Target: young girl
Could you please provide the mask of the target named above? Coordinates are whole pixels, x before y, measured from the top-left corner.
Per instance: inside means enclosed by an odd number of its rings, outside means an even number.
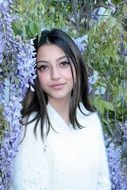
[[[19,147],[19,151],[15,160],[14,161],[14,173],[12,183],[10,189],[13,190],[110,190],[110,183],[107,159],[104,143],[102,128],[97,113],[95,112],[90,104],[88,96],[88,82],[86,68],[79,50],[71,38],[63,31],[56,29],[49,31],[43,31],[40,38],[38,37],[34,40],[34,44],[36,51],[36,58],[37,62],[36,69],[37,75],[34,87],[34,93],[29,89],[24,101],[22,113],[24,125],[22,125],[22,131],[23,139]]]

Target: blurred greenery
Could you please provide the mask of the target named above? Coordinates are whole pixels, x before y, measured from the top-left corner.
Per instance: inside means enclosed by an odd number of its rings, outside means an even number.
[[[50,1],[45,0],[41,1],[33,0],[17,0],[16,2],[15,0],[15,5],[13,8],[13,13],[16,19],[15,20],[13,23],[13,28],[15,32],[16,36],[17,35],[23,36],[23,38],[27,38],[29,39],[33,37],[37,34],[39,34],[40,31],[45,28],[47,29],[56,27],[59,28],[65,28],[67,23],[67,20],[64,18],[68,15],[71,8],[70,4],[63,3],[62,1]]]
[[[93,84],[92,95],[94,104],[101,115],[102,120],[106,127],[108,126],[108,132],[113,133],[114,124],[118,124],[118,121],[123,122],[127,119],[127,87],[127,58],[121,54],[123,53],[120,47],[121,42],[126,48],[127,44],[127,32],[123,28],[120,22],[117,21],[117,19],[110,16],[106,19],[102,20],[91,29],[88,33],[88,45],[86,50],[84,53],[84,58],[89,67],[97,71],[99,75],[98,79],[94,85]],[[96,94],[96,89],[101,87],[105,87],[105,94]]]

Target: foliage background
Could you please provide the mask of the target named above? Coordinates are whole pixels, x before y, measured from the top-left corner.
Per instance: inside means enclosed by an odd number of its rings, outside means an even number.
[[[109,163],[111,175],[112,189],[126,190],[127,186],[127,1],[112,1],[100,0],[96,1],[92,0],[62,0],[17,0],[13,1],[6,1],[11,4],[11,10],[10,14],[13,18],[11,25],[13,32],[14,38],[17,42],[21,42],[25,44],[28,44],[30,40],[34,38],[36,34],[40,34],[42,29],[50,29],[54,27],[62,29],[75,39],[82,52],[86,65],[87,63],[89,77],[90,89],[90,94],[91,100],[100,114],[105,134],[107,151],[109,158]],[[6,119],[2,114],[6,107],[2,101],[0,109],[0,132],[1,146],[2,144],[2,140],[5,132],[8,127]],[[12,66],[10,70],[4,61],[0,68],[1,75],[0,76],[1,81],[5,84],[8,73],[14,73]],[[17,77],[15,77],[14,83],[18,83]],[[15,93],[19,94],[17,87]],[[5,72],[4,77],[1,71]],[[14,66],[18,69],[18,64]],[[7,93],[7,87],[4,91]],[[12,85],[11,81],[9,85]]]

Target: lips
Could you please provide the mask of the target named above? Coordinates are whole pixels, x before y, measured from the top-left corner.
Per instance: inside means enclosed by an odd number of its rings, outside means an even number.
[[[51,88],[57,89],[61,88],[66,84],[64,83],[58,83],[50,85]]]

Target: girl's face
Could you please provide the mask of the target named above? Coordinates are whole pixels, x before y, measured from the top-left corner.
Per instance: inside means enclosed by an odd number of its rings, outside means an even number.
[[[73,69],[74,79],[75,77],[75,70],[73,65],[72,64],[72,71],[71,69],[71,65],[70,67],[71,62],[69,62],[64,52],[61,48],[56,45],[52,44],[47,44],[40,46],[37,53],[37,72],[40,84],[40,85],[43,90],[47,95],[49,103],[50,101],[63,100],[70,100],[71,93],[73,88],[73,79],[72,72]]]

